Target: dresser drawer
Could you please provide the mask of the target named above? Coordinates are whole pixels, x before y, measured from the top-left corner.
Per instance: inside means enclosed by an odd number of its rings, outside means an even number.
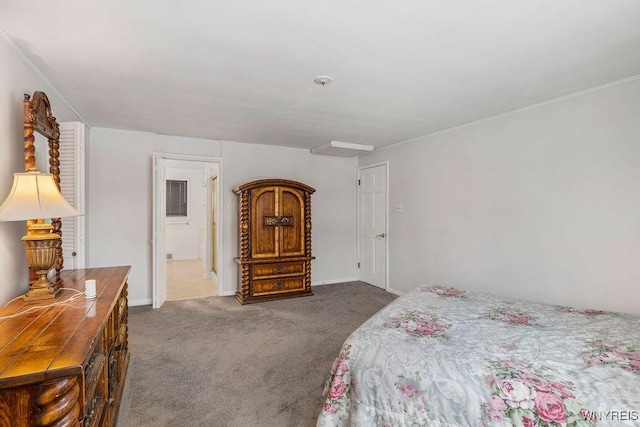
[[[300,290],[304,290],[304,277],[288,277],[286,278],[279,278],[260,280],[256,280],[252,282],[252,295],[254,296],[267,295]]]
[[[252,266],[252,277],[256,279],[283,276],[299,275],[304,274],[305,261],[298,261],[296,262],[286,262],[262,264],[256,264]]]
[[[104,391],[100,386],[101,380],[104,380],[104,371],[107,357],[104,354],[95,352],[84,368],[85,374],[85,399],[87,403],[92,402],[97,397],[104,397]]]

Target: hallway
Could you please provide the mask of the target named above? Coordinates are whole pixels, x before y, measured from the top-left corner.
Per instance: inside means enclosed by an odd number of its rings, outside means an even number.
[[[167,300],[176,300],[205,297],[217,295],[217,283],[213,280],[204,278],[204,267],[202,263],[198,258],[191,260],[171,260],[167,261]]]

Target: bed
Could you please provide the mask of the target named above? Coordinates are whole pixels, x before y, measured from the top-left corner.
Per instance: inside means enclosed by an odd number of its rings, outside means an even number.
[[[640,316],[636,315],[546,305],[441,286],[430,286],[417,289],[395,300],[353,332],[345,342],[330,371],[324,391],[326,399],[317,422],[318,427],[347,426],[573,426],[640,425]]]

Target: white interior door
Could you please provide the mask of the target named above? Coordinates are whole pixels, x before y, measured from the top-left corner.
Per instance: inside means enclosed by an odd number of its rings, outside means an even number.
[[[217,223],[218,211],[218,178],[217,175],[211,177],[211,237],[212,243],[211,258],[211,271],[217,278],[218,245],[217,247],[218,235]]]
[[[375,166],[359,168],[358,205],[358,276],[360,280],[384,289],[387,287],[387,163]]]
[[[154,207],[153,212],[153,231],[154,229],[153,256],[154,261],[153,274],[153,308],[160,308],[166,300],[167,291],[166,284],[167,280],[166,273],[166,185],[165,181],[166,169],[166,160],[154,154],[154,167],[153,192],[154,198],[153,203]]]

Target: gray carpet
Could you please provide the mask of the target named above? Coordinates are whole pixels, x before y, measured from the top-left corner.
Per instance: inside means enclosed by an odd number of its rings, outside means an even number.
[[[395,298],[392,294],[360,282],[345,283],[314,287],[314,296],[242,306],[232,297],[213,297],[165,303],[161,309],[154,310],[147,306],[130,308],[129,323],[129,344],[131,356],[117,427],[160,426],[254,426],[285,427],[314,426],[323,403],[322,388],[329,370],[343,342],[355,328]]]

